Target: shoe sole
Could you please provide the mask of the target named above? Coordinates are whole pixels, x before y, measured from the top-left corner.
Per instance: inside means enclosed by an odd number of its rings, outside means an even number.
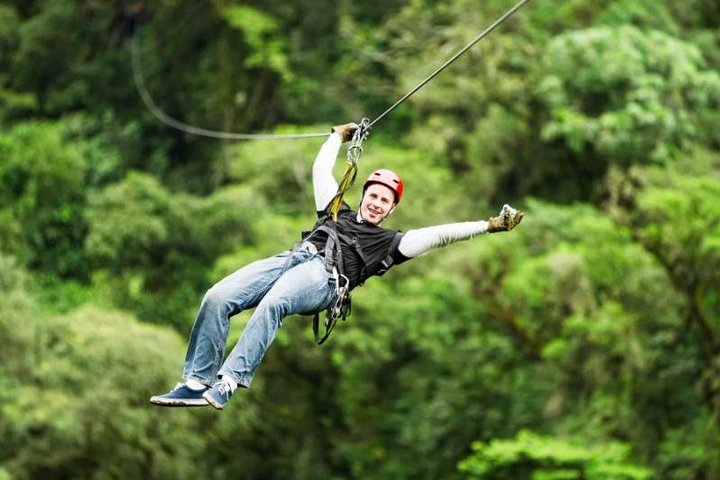
[[[174,400],[162,399],[154,397],[150,399],[150,403],[156,405],[166,407],[200,407],[207,406],[208,402],[204,399],[188,400]]]
[[[208,404],[216,409],[221,410],[224,408],[224,405],[219,403],[207,393],[206,392],[203,396],[207,403]]]

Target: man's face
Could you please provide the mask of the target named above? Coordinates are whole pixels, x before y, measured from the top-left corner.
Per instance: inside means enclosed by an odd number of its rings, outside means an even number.
[[[394,192],[383,184],[373,183],[366,189],[361,203],[360,212],[362,218],[365,222],[376,225],[380,224],[394,209]]]

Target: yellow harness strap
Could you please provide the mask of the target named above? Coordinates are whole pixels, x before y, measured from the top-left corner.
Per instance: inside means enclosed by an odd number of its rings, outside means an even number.
[[[363,118],[353,136],[351,144],[348,148],[347,155],[346,168],[338,188],[338,191],[332,201],[329,211],[334,221],[337,222],[337,216],[341,206],[345,192],[351,188],[357,176],[357,165],[362,153],[362,142],[366,139],[369,132],[368,126],[369,124],[369,118]]]

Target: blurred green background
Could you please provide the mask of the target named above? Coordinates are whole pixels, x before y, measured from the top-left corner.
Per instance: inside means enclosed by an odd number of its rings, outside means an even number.
[[[720,476],[720,4],[715,0],[538,0],[531,3],[372,129],[360,166],[361,177],[380,165],[398,170],[406,183],[406,196],[387,226],[402,229],[489,217],[505,202],[527,211],[523,224],[512,233],[484,236],[434,252],[373,280],[354,294],[354,313],[321,348],[313,345],[309,317],[290,317],[261,367],[252,389],[238,393],[225,411],[160,409],[149,405],[148,397],[168,390],[180,377],[186,341],[200,298],[213,282],[247,262],[288,248],[313,221],[311,166],[322,139],[234,142],[188,135],[163,125],[144,107],[133,81],[131,42],[136,42],[146,86],[165,113],[199,127],[236,132],[325,132],[333,125],[379,114],[513,5],[507,0],[240,1],[236,0],[1,0],[0,13],[0,479],[351,479],[714,480]],[[248,317],[234,318],[231,344]],[[360,199],[357,186],[347,198],[352,205]]]

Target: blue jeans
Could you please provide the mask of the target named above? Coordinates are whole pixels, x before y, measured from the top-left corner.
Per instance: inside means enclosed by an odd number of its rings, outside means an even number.
[[[301,250],[294,253],[287,251],[275,256],[252,263],[240,269],[223,279],[208,290],[203,299],[191,333],[184,366],[184,378],[196,380],[210,386],[217,381],[218,376],[228,376],[244,387],[249,387],[257,369],[287,315],[301,313],[312,313],[327,308],[335,296],[335,288],[322,257],[307,250]],[[256,308],[236,344],[224,362],[223,358],[228,334],[230,317],[252,307]]]

